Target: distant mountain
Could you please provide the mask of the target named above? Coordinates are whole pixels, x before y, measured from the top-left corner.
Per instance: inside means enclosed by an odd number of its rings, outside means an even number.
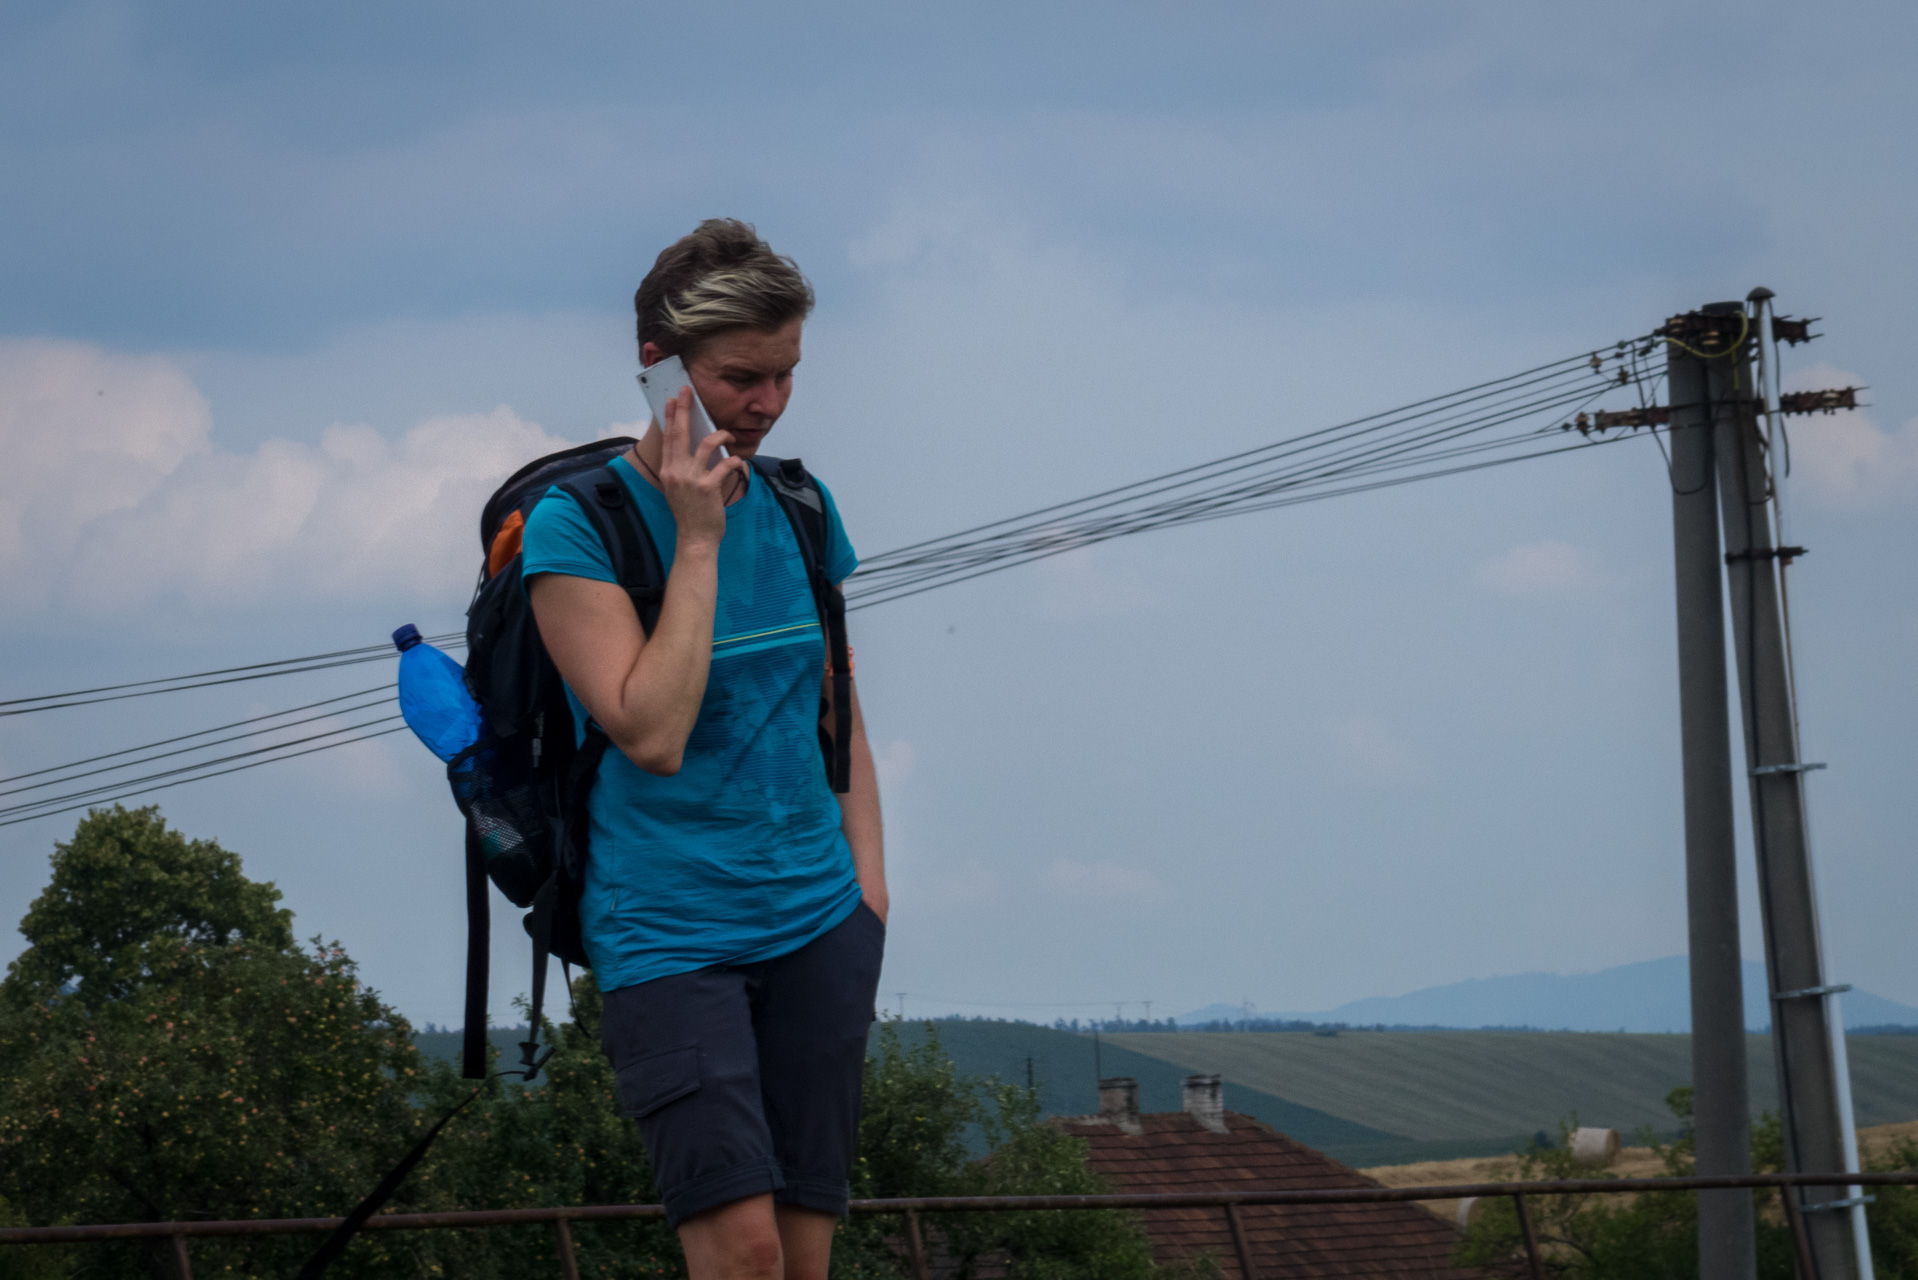
[[[1175,1021],[1182,1026],[1191,1026],[1202,1025],[1213,1022],[1235,1022],[1245,1018],[1247,1014],[1245,1006],[1214,1003],[1203,1008],[1176,1017]],[[1260,1016],[1255,1009],[1252,1016]]]
[[[1674,956],[1580,975],[1532,973],[1471,980],[1423,989],[1401,996],[1360,999],[1327,1011],[1308,1013],[1254,1013],[1257,1017],[1369,1025],[1441,1026],[1467,1029],[1519,1026],[1580,1031],[1680,1032],[1690,1030],[1688,958]],[[1848,1028],[1889,1024],[1918,1025],[1918,1009],[1859,990],[1843,995],[1844,1022]],[[1746,1025],[1753,1030],[1765,1029],[1770,1020],[1764,969],[1761,962],[1747,961],[1744,967]],[[1183,1025],[1243,1018],[1242,1006],[1215,1004],[1176,1019]]]

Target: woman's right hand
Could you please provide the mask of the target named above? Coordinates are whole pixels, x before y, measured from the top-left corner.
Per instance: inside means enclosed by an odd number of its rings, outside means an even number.
[[[746,460],[729,456],[712,463],[714,453],[733,439],[729,433],[715,430],[694,448],[689,446],[692,389],[684,387],[665,407],[663,429],[664,442],[658,476],[661,489],[676,519],[678,547],[687,548],[689,543],[717,547],[726,532],[726,497],[737,476],[739,483],[745,483]]]

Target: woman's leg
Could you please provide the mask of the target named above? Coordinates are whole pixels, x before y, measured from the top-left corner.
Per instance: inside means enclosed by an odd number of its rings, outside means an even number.
[[[836,1219],[845,1213],[859,1121],[861,1084],[884,940],[884,925],[862,903],[847,920],[796,952],[764,963],[753,1009],[764,1111],[785,1185],[775,1193],[780,1235],[787,1249],[785,1280],[824,1280]]]
[[[783,1280],[826,1280],[837,1217],[832,1214],[781,1204],[775,1208],[778,1237],[784,1260]]]
[[[636,1119],[652,1163],[655,1182],[670,1219],[679,1230],[696,1280],[779,1277],[782,1260],[771,1195],[784,1184],[764,1114],[749,993],[753,980],[745,971],[716,967],[606,992],[602,1007],[602,1041],[612,1063],[622,1110]]]
[[[783,1271],[785,1255],[782,1246],[785,1222],[776,1220],[771,1194],[762,1194],[728,1203],[692,1216],[679,1224],[678,1233],[687,1260],[689,1280],[790,1280],[792,1273]],[[815,1274],[823,1280],[826,1273],[823,1263]]]

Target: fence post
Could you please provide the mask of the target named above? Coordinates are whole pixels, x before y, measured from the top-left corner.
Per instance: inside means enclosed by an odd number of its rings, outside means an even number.
[[[1253,1260],[1248,1238],[1245,1233],[1238,1206],[1229,1202],[1224,1206],[1241,1271],[1243,1280],[1259,1280],[1258,1273]]]
[[[170,1237],[174,1262],[179,1280],[194,1280],[186,1238],[182,1235],[175,1234]]]
[[[1512,1198],[1522,1231],[1527,1253],[1529,1274],[1532,1280],[1543,1280],[1542,1262],[1534,1225],[1524,1195],[1514,1194]]]
[[[924,1241],[917,1212],[910,1207],[903,1211],[906,1220],[908,1249],[914,1280],[930,1280],[930,1276]]]
[[[1802,1211],[1793,1187],[1780,1184],[1779,1191],[1785,1216],[1793,1239],[1797,1274],[1801,1280],[1817,1280],[1818,1275],[1813,1258],[1810,1241]]]
[[[563,1280],[580,1280],[574,1246],[567,1220],[563,1218],[554,1218],[554,1227],[557,1251]]]

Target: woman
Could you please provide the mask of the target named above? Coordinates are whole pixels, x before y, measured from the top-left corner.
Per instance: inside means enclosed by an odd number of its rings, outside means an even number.
[[[801,554],[785,512],[748,464],[787,405],[813,292],[798,269],[737,220],[709,220],[661,254],[635,296],[641,366],[678,354],[716,430],[694,449],[687,443],[691,397],[685,391],[614,464],[669,569],[660,616],[648,637],[593,528],[570,496],[553,490],[537,505],[524,534],[524,575],[543,641],[565,680],[581,725],[589,714],[612,741],[590,797],[590,855],[580,912],[586,945],[604,1000],[603,1043],[615,1066],[622,1107],[638,1120],[669,1218],[677,1227],[694,1280],[825,1277],[836,1218],[845,1212],[867,1033],[872,1019],[888,907],[876,775],[854,696],[849,790],[832,794],[818,744],[827,650]],[[830,533],[822,558],[835,585],[858,564],[824,487]]]

